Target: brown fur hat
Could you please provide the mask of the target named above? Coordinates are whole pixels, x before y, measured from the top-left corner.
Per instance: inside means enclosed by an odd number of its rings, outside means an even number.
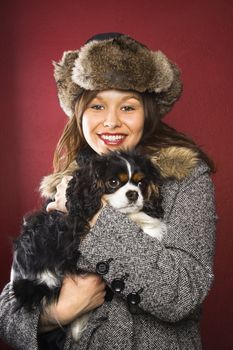
[[[85,90],[102,90],[109,89],[132,90],[139,92],[149,92],[154,94],[158,107],[158,112],[160,117],[164,116],[172,107],[175,101],[180,97],[182,90],[182,85],[178,67],[173,63],[160,51],[151,51],[147,47],[126,35],[118,33],[106,33],[97,35],[88,40],[88,42],[78,50],[64,52],[62,59],[58,63],[54,62],[54,74],[57,85],[60,104],[65,113],[69,116],[73,116],[75,102],[78,96]]]

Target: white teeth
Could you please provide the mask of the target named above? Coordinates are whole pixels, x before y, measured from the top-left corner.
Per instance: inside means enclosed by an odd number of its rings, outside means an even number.
[[[101,138],[105,140],[114,141],[122,139],[126,136],[123,135],[113,135],[115,136],[111,135],[101,135]]]

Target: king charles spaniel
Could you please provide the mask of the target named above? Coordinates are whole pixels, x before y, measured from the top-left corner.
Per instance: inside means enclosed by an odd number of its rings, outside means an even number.
[[[14,254],[11,277],[14,294],[18,302],[17,307],[24,306],[30,310],[35,306],[42,307],[58,299],[63,279],[66,274],[79,273],[78,262],[80,254],[78,250],[80,239],[84,239],[90,229],[90,222],[93,217],[102,207],[102,199],[117,210],[125,214],[139,225],[145,233],[161,241],[166,231],[166,225],[162,222],[163,212],[161,203],[162,197],[160,191],[163,180],[157,167],[147,157],[131,152],[112,152],[102,156],[97,155],[83,162],[78,170],[74,172],[66,190],[67,206],[68,214],[57,211],[46,212],[46,210],[41,210],[25,217],[20,236],[14,242]],[[88,313],[78,318],[71,324],[71,331],[74,339],[78,340],[88,320]]]

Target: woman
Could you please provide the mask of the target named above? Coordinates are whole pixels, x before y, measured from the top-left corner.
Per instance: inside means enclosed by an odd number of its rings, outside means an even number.
[[[153,52],[130,37],[117,33],[109,33],[94,36],[78,51],[65,52],[61,61],[55,65],[55,76],[61,106],[70,119],[59,142],[54,159],[55,173],[42,180],[41,190],[44,197],[52,199],[46,210],[65,210],[65,188],[76,166],[75,157],[88,150],[103,155],[111,150],[137,148],[142,154],[148,154],[159,167],[162,174],[167,180],[162,189],[164,216],[168,231],[161,242],[147,235],[132,221],[105,203],[90,223],[92,228],[81,244],[82,259],[79,266],[91,273],[84,276],[65,277],[58,303],[46,308],[41,315],[37,309],[30,313],[22,309],[13,314],[14,299],[11,295],[10,283],[3,290],[0,301],[1,319],[1,336],[17,349],[38,349],[38,342],[42,348],[87,349],[157,349],[201,349],[199,326],[201,305],[211,286],[213,279],[212,267],[214,250],[215,212],[213,188],[210,178],[213,165],[207,156],[187,137],[171,128],[161,120],[181,94],[182,86],[178,68],[159,51]],[[70,321],[92,309],[88,323],[77,343],[72,340],[68,332]],[[114,278],[125,282],[121,295],[115,294],[111,302],[104,302],[106,284],[110,287]],[[96,268],[100,261],[104,267],[104,274]]]

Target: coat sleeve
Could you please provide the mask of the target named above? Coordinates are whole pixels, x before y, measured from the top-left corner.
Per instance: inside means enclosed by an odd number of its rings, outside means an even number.
[[[20,350],[38,350],[37,335],[37,331],[39,315],[39,310],[35,310],[29,313],[23,307],[15,312],[15,299],[12,290],[10,283],[5,286],[0,296],[0,337],[10,345],[14,348]]]
[[[171,187],[165,194],[168,201],[172,192],[172,205],[166,222],[168,231],[162,242],[145,234],[137,225],[121,213],[108,206],[104,207],[95,225],[84,239],[81,245],[81,253],[91,266],[94,271],[98,262],[104,261],[109,263],[109,270],[103,277],[110,286],[114,279],[129,275],[125,282],[125,287],[120,296],[127,301],[127,297],[130,293],[140,291],[140,302],[138,306],[144,311],[151,314],[160,319],[169,322],[176,322],[192,314],[200,305],[206,296],[211,286],[213,280],[212,263],[214,253],[215,237],[215,224],[216,218],[213,186],[208,172],[199,170],[193,172],[192,176],[180,183],[177,190]]]

